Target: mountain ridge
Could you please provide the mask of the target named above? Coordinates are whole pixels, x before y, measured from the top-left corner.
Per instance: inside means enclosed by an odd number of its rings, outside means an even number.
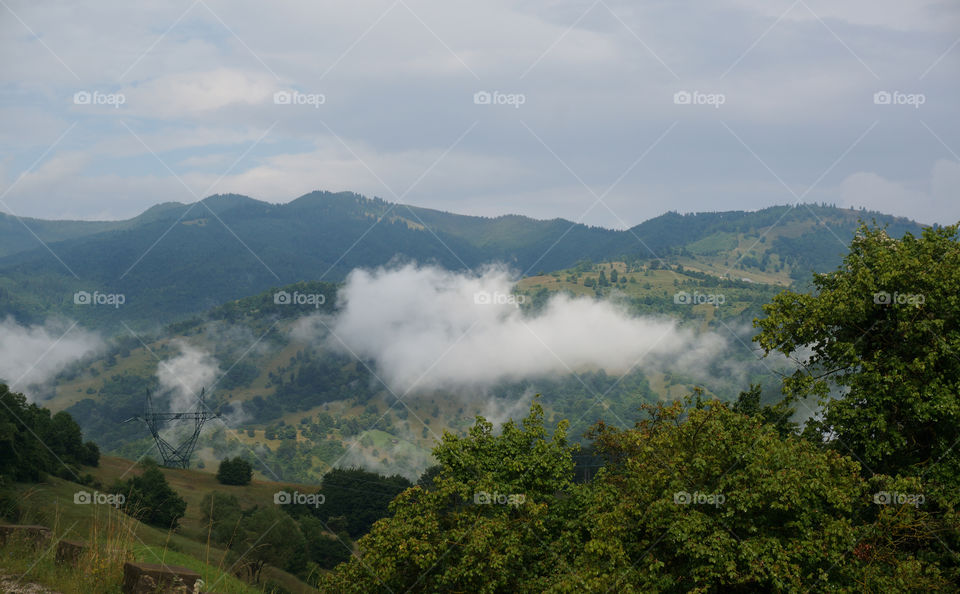
[[[892,235],[920,231],[919,223],[879,213],[813,205],[774,206],[756,211],[731,211],[684,214],[669,212],[624,230],[593,227],[561,219],[540,220],[520,215],[480,217],[391,202],[348,192],[333,193],[316,191],[280,205],[237,194],[215,194],[191,204],[168,202],[155,205],[132,219],[115,222],[36,222],[43,233],[0,235],[0,317],[10,316],[22,323],[40,323],[53,314],[69,317],[87,325],[118,328],[121,321],[134,327],[173,322],[230,300],[300,281],[342,281],[352,269],[384,266],[397,260],[434,264],[453,270],[467,270],[495,262],[502,262],[523,276],[568,268],[581,261],[700,259],[713,266],[730,269],[743,264],[762,270],[771,262],[778,273],[787,270],[795,281],[837,264],[860,218],[872,218],[890,226]],[[121,310],[74,303],[74,295],[81,291],[124,294],[126,300]],[[23,224],[8,217],[0,220],[8,226]]]

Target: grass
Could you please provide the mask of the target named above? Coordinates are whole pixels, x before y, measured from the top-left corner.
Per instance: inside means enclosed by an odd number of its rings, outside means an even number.
[[[11,537],[0,550],[0,571],[18,576],[25,582],[36,582],[66,594],[86,594],[93,592],[108,594],[121,592],[124,563],[134,561],[189,567],[200,574],[206,585],[216,585],[216,591],[231,594],[252,594],[262,591],[239,580],[228,573],[222,562],[223,557],[219,550],[217,556],[221,562],[218,566],[205,563],[192,556],[172,550],[168,543],[164,546],[144,545],[141,536],[143,526],[139,522],[107,505],[89,505],[83,522],[75,513],[65,513],[69,508],[54,506],[51,526],[52,538],[39,546],[23,539]],[[84,541],[88,544],[75,565],[61,564],[56,561],[56,543],[62,538]]]
[[[205,493],[216,490],[233,493],[244,507],[273,504],[273,495],[277,490],[306,489],[301,485],[255,481],[247,486],[221,486],[212,474],[190,470],[162,469],[168,482],[188,502],[187,513],[176,532],[158,528],[141,523],[107,505],[74,503],[74,495],[81,489],[92,493],[95,489],[50,476],[42,483],[17,486],[20,507],[23,513],[20,523],[49,526],[56,537],[100,543],[94,550],[128,550],[135,561],[186,566],[200,573],[208,586],[217,581],[216,592],[251,593],[261,591],[229,574],[232,563],[225,551],[210,544],[207,538],[208,530],[202,520],[200,503]],[[105,583],[113,584],[113,579],[122,579],[122,560],[109,560],[102,555],[81,563],[81,567],[100,568],[84,577],[55,564],[52,552],[44,556],[31,568],[35,552],[25,558],[14,548],[0,556],[0,572],[20,574],[27,572],[27,578],[64,592],[114,592],[110,589],[90,588],[90,580],[97,576]],[[84,468],[107,489],[117,479],[141,472],[128,460],[104,456],[98,468]],[[274,582],[293,592],[316,592],[296,577],[268,566],[260,577],[262,582]]]

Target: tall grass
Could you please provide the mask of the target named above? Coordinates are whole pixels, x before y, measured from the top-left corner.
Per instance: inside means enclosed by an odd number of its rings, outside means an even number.
[[[66,594],[119,594],[122,588],[124,563],[131,561],[186,566],[201,574],[205,584],[217,583],[217,591],[232,594],[253,594],[261,591],[225,573],[222,567],[213,567],[196,558],[179,552],[170,547],[171,530],[163,547],[146,545],[137,535],[137,529],[143,526],[134,518],[108,505],[90,505],[86,531],[78,529],[79,520],[65,521],[59,505],[40,511],[34,506],[25,506],[28,511],[20,518],[20,523],[35,523],[51,526],[52,538],[39,545],[21,537],[11,537],[0,549],[0,573],[18,578],[25,583],[38,583]],[[61,539],[86,541],[86,545],[76,565],[56,563],[57,544]],[[211,550],[204,554],[209,559]]]

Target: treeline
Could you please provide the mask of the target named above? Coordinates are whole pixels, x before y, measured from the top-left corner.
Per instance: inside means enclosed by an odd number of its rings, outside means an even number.
[[[100,451],[96,444],[89,441],[85,442],[80,428],[70,415],[64,412],[53,414],[47,409],[28,402],[23,394],[11,392],[6,384],[0,384],[0,518],[18,522],[20,514],[17,499],[9,489],[11,482],[39,482],[48,474],[76,482],[89,483],[92,479],[89,474],[82,474],[81,466],[95,466],[99,464]]]
[[[100,453],[98,446],[90,441],[84,442],[80,427],[68,413],[60,412],[53,414],[47,409],[28,402],[23,394],[11,392],[6,384],[0,384],[0,474],[14,481],[29,482],[39,482],[47,473],[71,480],[80,481],[80,465],[98,466]]]

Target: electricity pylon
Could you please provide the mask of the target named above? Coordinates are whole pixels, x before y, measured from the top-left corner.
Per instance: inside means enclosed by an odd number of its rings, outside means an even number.
[[[197,410],[188,412],[155,412],[153,408],[152,396],[148,390],[146,395],[147,403],[145,415],[130,418],[127,422],[135,420],[143,421],[151,432],[161,456],[163,466],[171,468],[188,468],[190,459],[202,429],[207,420],[221,417],[220,413],[214,413],[205,407],[204,401],[205,389],[202,389],[198,404]],[[183,425],[193,421],[193,432],[177,445],[172,444],[161,436],[161,432],[173,421],[181,421]]]

